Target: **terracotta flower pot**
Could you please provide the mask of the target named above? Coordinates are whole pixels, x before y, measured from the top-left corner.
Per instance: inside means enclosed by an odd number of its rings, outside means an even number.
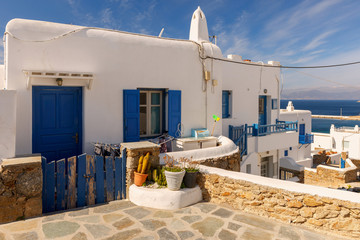
[[[136,172],[134,172],[134,184],[137,186],[142,186],[145,181],[146,181],[148,174],[143,174]]]

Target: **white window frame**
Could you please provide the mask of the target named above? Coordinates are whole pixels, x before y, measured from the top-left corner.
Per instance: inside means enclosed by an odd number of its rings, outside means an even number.
[[[146,104],[140,104],[140,107],[146,107],[146,117],[147,115],[146,122],[146,134],[144,135],[140,135],[140,137],[149,137],[156,136],[160,135],[163,131],[162,126],[163,128],[163,120],[162,122],[163,114],[163,91],[149,90],[141,90],[139,94],[144,93],[146,94]],[[154,106],[159,106],[160,108],[160,132],[157,134],[151,134],[151,107]],[[151,94],[153,93],[160,93],[160,104],[154,105],[151,104]]]

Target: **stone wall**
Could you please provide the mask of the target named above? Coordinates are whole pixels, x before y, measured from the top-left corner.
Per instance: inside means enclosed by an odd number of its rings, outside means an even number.
[[[126,166],[127,170],[126,171],[126,180],[127,192],[127,196],[129,196],[128,191],[129,187],[134,183],[134,173],[138,166],[139,160],[141,156],[145,156],[146,153],[150,152],[150,156],[149,160],[151,164],[152,167],[155,167],[159,165],[160,161],[159,157],[160,151],[160,147],[157,145],[150,142],[135,142],[133,143],[125,143],[121,144],[121,149],[126,148],[127,159]]]
[[[360,238],[360,203],[354,203],[347,201],[325,197],[321,197],[293,191],[289,191],[278,188],[260,185],[248,181],[236,179],[232,177],[226,177],[204,171],[201,171],[197,178],[198,183],[202,190],[204,200],[215,203],[222,204],[226,204],[249,213],[276,219],[285,222],[333,232],[350,237]],[[331,190],[335,192],[341,190]],[[319,188],[317,187],[308,186],[314,188]],[[301,185],[295,189],[299,189]]]
[[[240,165],[241,161],[240,157],[240,153],[239,151],[231,155],[221,157],[205,159],[206,160],[201,160],[199,161],[201,165],[202,165],[219,168],[227,170],[235,171],[239,172],[240,170]]]
[[[319,165],[316,169],[309,169],[305,168],[304,173],[304,183],[307,184],[321,186],[325,187],[338,188],[349,182],[356,181],[357,177],[357,168],[350,165],[349,162],[350,161],[348,158],[344,169],[328,166]]]
[[[4,223],[13,221],[42,215],[42,180],[41,157],[37,157],[4,159],[1,165],[0,174],[0,223]]]

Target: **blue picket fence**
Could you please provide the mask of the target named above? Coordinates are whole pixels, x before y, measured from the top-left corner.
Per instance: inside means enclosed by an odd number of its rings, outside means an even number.
[[[77,157],[73,157],[66,159],[62,159],[58,161],[47,162],[45,157],[42,158],[43,181],[43,213],[87,206],[126,198],[126,152],[124,148],[122,152],[121,158],[108,156],[107,157],[84,154]]]

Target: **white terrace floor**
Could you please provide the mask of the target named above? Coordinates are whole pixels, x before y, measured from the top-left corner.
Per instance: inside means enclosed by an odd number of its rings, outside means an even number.
[[[37,218],[0,225],[0,239],[28,240],[41,239],[60,239],[79,240],[94,239],[119,240],[134,239],[141,240],[162,239],[166,240],[179,239],[217,239],[230,240],[235,239],[264,240],[271,239],[310,240],[333,240],[348,239],[337,236],[289,225],[246,213],[210,203],[200,203],[178,210],[168,211],[139,207],[126,200],[119,200],[108,204],[54,214]]]

